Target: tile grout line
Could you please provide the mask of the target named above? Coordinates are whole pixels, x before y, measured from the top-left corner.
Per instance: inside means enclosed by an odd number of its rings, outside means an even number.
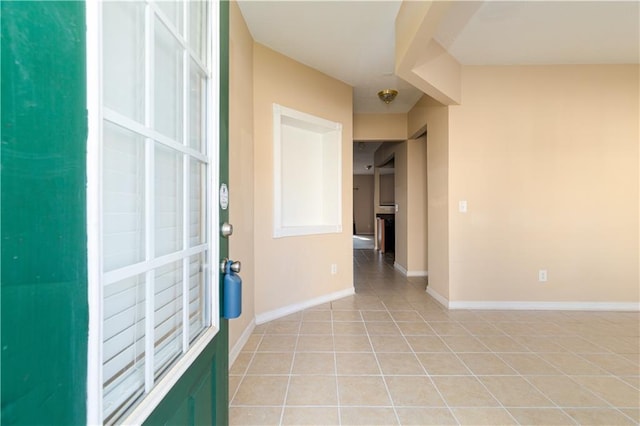
[[[458,425],[462,424],[461,423],[450,406],[448,402],[444,397],[439,389],[433,380],[430,374],[425,367],[418,357],[413,347],[409,342],[402,330],[400,328],[400,334],[410,349],[415,358],[420,365],[423,371],[431,384],[436,391],[443,402],[446,408]],[[391,318],[394,323],[399,328],[396,321],[394,317],[390,314]],[[446,342],[439,337],[441,336],[435,334],[446,346]],[[424,322],[433,330],[426,320],[423,318]],[[421,317],[422,317],[416,310],[415,312]]]
[[[560,405],[554,401],[544,392],[533,383],[522,373],[522,378],[534,388],[539,392],[549,399],[556,407],[558,409],[570,419],[574,422],[575,426],[580,424],[577,419],[576,419],[567,412],[566,412],[565,408],[569,408]],[[554,377],[563,375],[569,377],[570,380],[582,388],[585,387],[576,382],[569,376],[561,370],[551,363],[547,361],[543,358],[539,356],[537,352],[533,352],[536,356],[549,364],[554,368],[558,370],[559,373],[563,373],[560,375],[551,375],[551,377]],[[585,388],[588,392],[597,398],[608,404],[609,403],[591,392]],[[585,406],[581,408],[586,408]]]
[[[478,375],[473,372],[458,355],[457,352],[454,352],[456,356],[467,368],[471,373],[471,374],[487,391],[498,403],[502,408],[517,424],[521,425],[522,423],[519,422],[511,412],[491,391],[478,376]],[[517,374],[513,375],[509,375],[505,377],[519,377],[531,385],[524,377],[521,373],[512,366],[499,355],[499,352],[496,352],[481,341],[477,337],[473,336],[477,340],[479,341],[481,345],[488,349],[488,353],[492,354],[496,356],[503,362],[511,368]],[[548,400],[553,404],[556,404],[544,394],[541,394]],[[512,337],[508,334],[505,334],[510,338]],[[449,346],[446,341],[445,345]],[[570,417],[572,421],[574,419]]]
[[[484,342],[485,331],[492,331],[485,328],[467,328],[465,324],[472,326],[473,318],[455,315],[443,316],[443,312],[428,304],[416,302],[418,308],[408,301],[408,307],[399,307],[402,299],[410,300],[409,295],[412,291],[405,291],[395,301],[393,291],[399,290],[405,283],[400,281],[400,277],[394,281],[395,277],[387,274],[388,270],[393,270],[388,263],[388,259],[382,259],[383,264],[378,259],[378,265],[383,267],[385,276],[372,284],[372,278],[367,277],[377,272],[372,268],[357,268],[356,274],[367,279],[359,279],[354,285],[356,292],[353,300],[355,305],[344,308],[345,311],[357,312],[362,321],[366,338],[373,352],[380,376],[368,374],[364,376],[382,377],[391,406],[371,405],[356,405],[348,407],[369,408],[393,408],[396,420],[400,424],[400,408],[419,408],[416,406],[396,405],[391,394],[386,374],[382,369],[381,361],[380,354],[374,349],[373,341],[378,331],[384,334],[388,331],[383,327],[379,330],[369,328],[367,324],[374,325],[375,321],[365,321],[363,313],[368,307],[373,310],[379,310],[378,306],[372,308],[371,304],[374,300],[380,303],[381,312],[391,313],[390,306],[395,307],[400,311],[412,311],[417,313],[429,328],[433,322],[450,322],[459,325],[471,337],[480,342],[489,351],[469,352],[461,352],[450,350],[462,341],[458,342],[454,339],[447,344],[443,336],[434,331],[434,335],[443,343],[443,349],[447,348],[450,354],[454,355],[456,360],[469,370],[470,374],[451,375],[452,374],[430,375],[423,363],[418,359],[421,369],[426,375],[434,389],[443,401],[445,407],[456,422],[460,424],[451,407],[435,384],[434,379],[439,376],[473,377],[480,382],[487,395],[492,397],[498,404],[497,406],[481,407],[463,406],[455,408],[468,409],[499,409],[507,412],[509,416],[519,423],[509,409],[517,409],[538,412],[538,410],[557,410],[558,415],[567,416],[573,424],[580,424],[581,420],[587,421],[588,416],[611,416],[609,420],[616,419],[620,420],[629,419],[637,425],[635,418],[638,407],[634,406],[627,407],[630,403],[628,395],[618,398],[610,392],[619,388],[624,391],[623,383],[629,389],[640,390],[638,384],[633,378],[639,374],[623,374],[628,371],[633,372],[635,362],[630,355],[621,355],[629,353],[633,355],[632,348],[628,348],[637,338],[637,333],[633,332],[624,341],[620,334],[611,334],[612,339],[616,338],[620,341],[619,345],[612,344],[613,349],[607,350],[598,344],[592,343],[598,339],[597,333],[605,331],[618,324],[631,323],[636,318],[631,316],[628,320],[624,317],[624,321],[620,320],[616,321],[617,317],[602,315],[602,319],[596,316],[594,325],[588,321],[590,317],[572,313],[568,315],[560,311],[558,315],[536,317],[535,313],[523,315],[516,314],[510,317],[511,312],[498,311],[485,313],[473,311],[483,323],[489,324],[499,332],[498,336],[507,337],[512,342],[506,341]],[[528,400],[514,400],[513,402],[526,404],[522,406],[516,406],[507,408],[487,387],[480,377],[503,377],[519,377],[533,389],[541,394],[550,404],[542,406],[527,406]],[[595,398],[596,406],[577,406],[561,405],[562,399],[550,399],[555,392],[548,394],[544,392],[530,380],[536,380],[537,376],[544,377],[553,377],[557,378],[564,377],[580,389]],[[513,370],[513,374],[489,374],[495,370],[483,370],[480,364],[474,369],[481,373],[489,373],[485,375],[475,373],[470,368],[477,363],[467,364],[463,358],[469,353],[492,355]],[[513,353],[531,355],[542,363],[541,366],[548,365],[557,374],[533,374],[527,375],[525,371],[540,371],[527,368],[519,362],[513,365],[521,365],[517,371],[504,357]],[[599,368],[603,374],[581,374],[573,376],[566,372],[571,360],[544,356],[548,353],[564,353],[576,356],[588,364]],[[284,418],[287,407],[288,394],[292,391],[291,387],[294,370],[296,355],[301,344],[300,339],[304,317],[298,323],[298,329],[292,357],[284,399],[282,406],[269,406],[275,408],[273,424],[276,424],[277,408],[280,407],[280,424],[284,424]],[[333,363],[335,371],[338,424],[342,426],[342,406],[340,401],[337,360],[339,352],[336,347],[336,322],[332,304],[329,305],[331,328],[331,340],[333,344]],[[265,339],[268,328],[261,335],[255,350],[250,353],[247,367],[240,376],[240,380],[231,399],[235,399],[247,377],[250,377],[249,369],[258,353],[258,349]],[[414,358],[417,359],[417,353],[412,346],[408,343],[414,330],[408,325],[407,335],[399,325],[403,317],[399,316],[398,320],[391,314],[391,321],[399,331],[399,335],[403,337],[403,341],[408,345]],[[575,381],[581,377],[603,377],[610,378],[613,387],[608,386],[609,378],[601,388],[599,382],[596,378],[591,382],[586,382],[590,387]],[[506,328],[510,322],[521,323],[514,326],[509,334],[500,327],[496,327],[496,323],[501,323]],[[566,341],[561,340],[568,334],[564,333],[575,329],[574,337]],[[575,411],[584,411],[574,418],[564,410],[571,410]],[[358,287],[362,287],[365,298],[360,300],[357,293]],[[555,346],[544,346],[544,342],[555,336],[553,340]],[[422,374],[400,374],[399,376],[422,376]],[[593,361],[587,357],[590,353],[602,355],[592,357]],[[534,348],[556,349],[552,351],[541,351]],[[594,326],[595,335],[586,328]],[[572,322],[565,326],[563,322],[566,318]],[[541,328],[535,328],[536,321],[541,322]],[[578,352],[582,350],[598,350],[595,352]],[[391,280],[389,288],[385,286],[387,280]],[[431,324],[425,317],[434,318]],[[434,409],[437,407],[422,406],[418,407]],[[582,400],[576,400],[573,405],[580,404]],[[520,348],[523,350],[512,352],[511,350]],[[516,343],[516,348],[512,347],[510,343]],[[341,352],[352,353],[350,349]],[[423,349],[433,349],[428,345]],[[380,267],[378,267],[378,273],[382,274]],[[482,361],[482,357],[478,357],[477,361]],[[303,407],[321,407],[315,405]],[[474,358],[469,358],[469,362],[474,361]],[[427,342],[416,342],[423,345]],[[603,396],[599,396],[596,391],[600,392]],[[517,333],[515,338],[511,333]],[[539,384],[544,386],[544,380]],[[363,259],[361,264],[367,263]],[[467,403],[463,399],[460,403]],[[609,323],[604,325],[603,320]],[[619,365],[614,361],[620,361]],[[489,368],[492,364],[486,364]],[[389,373],[389,377],[395,375]],[[602,405],[596,401],[602,401]],[[278,352],[277,347],[273,350]],[[334,407],[330,405],[323,407]],[[513,361],[518,360],[517,356]],[[478,334],[474,334],[474,329]],[[615,372],[620,370],[620,374]],[[598,412],[598,410],[607,410]],[[589,413],[594,410],[593,414]],[[252,406],[248,406],[250,410]]]
[[[578,382],[569,374],[553,365],[562,375],[566,377],[585,391],[591,395],[607,404],[608,408],[616,411],[635,422],[636,421],[625,413],[618,407],[596,394],[585,386]],[[564,347],[570,353],[599,368],[600,367],[585,358],[583,353],[575,352]],[[612,377],[620,380],[618,376],[604,369],[601,369],[609,374],[605,375],[579,375],[585,377]],[[558,406],[559,409],[578,424],[578,421],[565,411],[566,407]],[[586,409],[598,409],[604,407],[571,407],[569,408]],[[535,385],[531,383],[538,391],[542,392]],[[529,382],[526,377],[524,378]]]
[[[333,345],[333,353],[335,380],[336,395],[336,399],[338,419],[338,426],[342,426],[342,417],[340,401],[340,394],[338,378],[337,357],[337,352],[335,342],[334,316],[333,313],[333,301],[330,304],[332,341]]]
[[[528,384],[538,391],[541,395],[557,408],[560,408],[563,413],[570,419],[575,423],[575,420],[561,409],[561,407],[550,398],[543,392],[527,380],[526,377],[508,362],[503,359],[499,352],[496,352],[487,346],[483,345],[489,349],[489,353],[494,355],[517,373],[518,374],[513,375],[509,375],[509,377],[520,377]],[[482,381],[474,375],[474,376],[501,405],[518,424],[521,424],[513,415],[510,410],[503,405],[501,401],[499,401],[497,397],[495,397]],[[538,409],[545,409],[550,407],[526,407],[529,409],[535,408]],[[535,353],[530,351],[529,353],[537,356],[541,359],[546,362]],[[506,334],[510,339],[514,340],[512,336],[508,334]],[[512,408],[522,408],[520,407],[509,407]]]
[[[385,374],[378,358],[378,353],[375,347],[372,342],[370,334],[363,316],[364,325],[366,333],[373,351],[374,357],[378,366],[388,397],[393,409],[398,425],[402,425],[397,409],[388,385],[386,379]],[[385,308],[386,313],[393,319],[389,310],[384,302],[381,302]]]
[[[261,344],[264,338],[265,334],[263,333],[261,336],[259,341],[252,353],[251,357],[243,373],[236,389],[232,398],[230,398],[229,404],[230,406],[234,406],[232,403],[237,395],[240,389],[240,388],[246,377],[249,369],[255,357],[259,347]]]
[[[548,361],[541,356],[539,351],[534,351],[525,346],[529,352],[504,352],[507,353],[513,353],[534,355],[542,361],[548,364],[560,374],[533,374],[533,376],[546,376],[551,377],[566,376],[574,383],[586,391],[593,396],[603,401],[611,409],[617,410],[627,417],[625,413],[620,410],[579,383],[578,383],[569,375],[563,371],[556,365]],[[488,347],[490,352],[511,368],[527,383],[547,399],[561,412],[577,425],[579,422],[564,409],[569,408],[585,409],[590,407],[566,407],[560,405],[553,400],[543,391],[530,381],[525,374],[519,372],[508,362],[501,356],[502,352],[498,352]],[[591,362],[583,357],[578,353],[565,346],[560,345],[567,352],[547,352],[550,353],[566,353],[578,356],[582,358],[586,361],[592,364]],[[539,335],[522,335],[525,337],[547,337],[556,335],[550,335],[543,334]],[[512,335],[503,331],[508,338],[518,343]],[[549,407],[527,407],[530,409],[545,409]],[[553,324],[559,326],[554,320]],[[490,322],[489,322],[489,325],[496,326]],[[590,408],[603,408],[601,407],[592,407]],[[505,410],[509,411],[506,407]],[[586,340],[587,342],[592,343]]]
[[[285,412],[287,405],[287,400],[295,363],[296,356],[296,352],[303,320],[304,315],[303,313],[299,321],[296,335],[296,340],[294,345],[292,358],[288,376],[287,381],[287,385],[285,390],[284,397],[282,404],[279,425],[283,425]]]

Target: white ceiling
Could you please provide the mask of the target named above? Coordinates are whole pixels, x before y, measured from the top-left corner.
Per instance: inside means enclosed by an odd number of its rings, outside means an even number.
[[[348,84],[354,87],[354,111],[361,113],[401,113],[409,111],[421,96],[420,92],[394,74],[395,19],[401,4],[401,0],[385,1],[252,1],[239,0],[239,5],[244,18],[255,41]],[[395,101],[389,106],[378,100],[377,92],[387,88],[394,88],[400,91]]]
[[[366,168],[369,166],[373,166],[374,153],[382,143],[380,142],[354,142],[353,147],[353,174],[356,175],[374,174],[374,167]]]
[[[455,0],[434,36],[462,65],[591,64],[614,63],[640,63],[640,1],[549,1]],[[239,6],[255,41],[354,87],[354,113],[407,113],[423,94],[394,74],[395,20],[402,0],[315,1],[311,0],[283,1],[260,0],[256,1],[239,0]],[[360,174],[365,165],[372,163],[375,144],[360,146],[354,143],[354,173]],[[386,105],[377,98],[377,91],[393,87],[400,92],[393,104]]]
[[[636,1],[468,1],[456,3],[439,27],[435,38],[461,63],[467,65],[518,65],[541,64],[610,64],[639,63],[640,49],[640,2]]]
[[[615,63],[640,63],[640,2],[636,1],[492,1],[456,1],[436,32],[436,38],[460,62],[465,65]],[[406,113],[423,94],[394,75],[394,22],[401,4],[401,0],[315,1],[310,0],[288,1],[252,1],[240,0],[239,5],[254,40],[354,87],[354,113]],[[377,92],[385,88],[397,88],[400,94],[392,104],[386,105],[377,98]]]

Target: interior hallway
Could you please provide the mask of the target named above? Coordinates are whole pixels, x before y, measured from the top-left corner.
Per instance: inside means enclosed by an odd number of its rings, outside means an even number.
[[[393,269],[392,256],[381,256],[370,250],[354,250],[355,295],[258,326],[232,367],[230,373],[230,421],[232,425],[320,425],[356,425],[535,424],[601,424],[613,425],[640,424],[640,404],[639,313],[551,311],[448,311],[425,293],[426,279],[408,279]]]

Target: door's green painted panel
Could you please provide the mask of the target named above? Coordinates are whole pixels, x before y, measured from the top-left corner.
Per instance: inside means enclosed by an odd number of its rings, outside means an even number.
[[[223,327],[214,340],[200,355],[145,422],[144,425],[228,425],[228,341],[227,328]],[[201,388],[204,379],[211,388],[206,391]],[[222,381],[218,380],[221,376],[225,377]],[[197,408],[193,405],[202,405]],[[221,370],[224,366],[225,370]]]
[[[221,183],[229,183],[229,170],[228,166],[229,148],[229,127],[229,57],[229,3],[223,0],[220,5],[221,22],[220,23],[220,62],[221,66],[220,71],[220,170],[219,174]],[[229,217],[229,211],[220,209],[220,224],[228,221]],[[220,238],[221,250],[223,245],[226,251],[228,248],[228,240],[225,238]]]
[[[229,183],[229,169],[228,165],[229,151],[229,26],[229,1],[220,1],[220,86],[219,90],[220,96],[219,102],[220,144],[219,179],[222,183]],[[228,320],[220,318],[221,331],[217,337],[218,341],[219,351],[216,356],[216,366],[213,379],[214,387],[214,397],[216,402],[215,425],[228,425],[229,421],[228,410],[229,397],[228,392],[228,353],[229,349],[228,334]],[[220,254],[220,259],[228,257],[228,239],[220,236],[219,240]],[[220,230],[222,223],[229,221],[229,210],[219,209],[220,221]],[[223,285],[224,275],[220,275],[219,284],[220,304],[224,302]],[[222,312],[222,305],[219,310]],[[228,201],[232,203],[233,199]]]
[[[220,332],[201,354],[146,421],[144,425],[228,425],[228,321],[220,318]],[[229,87],[228,83],[229,5],[228,1],[220,1],[220,8],[220,130],[220,183],[228,183],[228,117]],[[221,237],[219,241],[221,258],[228,256],[228,240]],[[220,210],[220,225],[228,219],[228,210]],[[220,293],[220,301],[223,301],[222,286],[222,276],[217,282]]]
[[[212,401],[212,391],[213,393],[212,379],[214,373],[212,370],[211,374],[205,374],[192,392],[189,398],[190,416],[190,424],[198,425],[201,424],[207,424],[214,417],[215,413],[212,413],[211,405],[199,403],[202,401]]]
[[[33,1],[1,1],[0,5],[1,47],[1,204],[1,405],[0,424],[82,424],[86,422],[86,364],[88,323],[86,253],[86,135],[85,20],[84,2]]]
[[[193,376],[188,382],[196,380],[196,382],[192,389],[187,390],[188,398],[183,400],[178,408],[174,410],[174,413],[169,413],[170,417],[166,419],[160,419],[158,415],[154,416],[159,419],[159,424],[180,425],[204,425],[211,424],[214,417],[214,408],[212,394],[213,389],[212,382],[212,371],[215,367],[215,363],[208,359],[204,363],[204,369],[200,370],[194,365],[191,372]],[[209,402],[203,404],[202,401]]]

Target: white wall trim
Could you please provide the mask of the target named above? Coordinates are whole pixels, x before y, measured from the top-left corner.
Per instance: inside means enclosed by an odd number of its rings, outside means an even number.
[[[394,261],[394,269],[395,269],[402,273],[403,275],[407,276],[407,269],[403,267],[403,266],[398,263]]]
[[[333,301],[355,294],[355,289],[352,287],[347,289],[325,295],[298,303],[286,306],[281,308],[256,315],[255,323],[259,325],[312,307],[325,303]]]
[[[131,412],[118,421],[125,425],[141,425],[151,414],[191,365],[204,350],[217,334],[219,329],[213,326],[208,328],[206,332],[194,342],[190,350],[177,360],[164,377],[157,381],[151,390]]]
[[[398,270],[400,272],[407,277],[424,277],[428,276],[428,271],[424,270],[408,270],[406,269],[401,265],[395,262],[394,263],[394,268]]]
[[[428,285],[427,284],[426,292],[438,302],[446,308],[449,308],[449,304],[450,304],[449,300],[434,290]]]
[[[449,301],[448,308],[454,310],[472,309],[483,310],[554,310],[577,311],[640,311],[640,303],[634,302],[560,302],[520,301]]]
[[[566,302],[532,301],[451,301],[444,297],[434,290],[427,286],[426,292],[446,308],[453,310],[545,310],[572,311],[630,311],[635,312],[640,311],[640,302]]]
[[[238,356],[250,337],[256,326],[255,318],[251,320],[251,321],[245,329],[233,347],[229,352],[229,370],[230,370]]]
[[[86,62],[87,116],[88,133],[86,146],[87,154],[86,158],[87,188],[86,198],[87,216],[87,245],[88,311],[87,376],[86,386],[87,390],[87,415],[86,420],[87,424],[102,424],[103,408],[101,386],[103,382],[102,367],[103,362],[102,349],[103,332],[101,310],[103,295],[100,283],[102,267],[100,252],[101,242],[100,238],[101,214],[101,189],[100,180],[102,172],[100,168],[100,152],[102,129],[102,73],[101,6],[96,2],[86,2]]]

